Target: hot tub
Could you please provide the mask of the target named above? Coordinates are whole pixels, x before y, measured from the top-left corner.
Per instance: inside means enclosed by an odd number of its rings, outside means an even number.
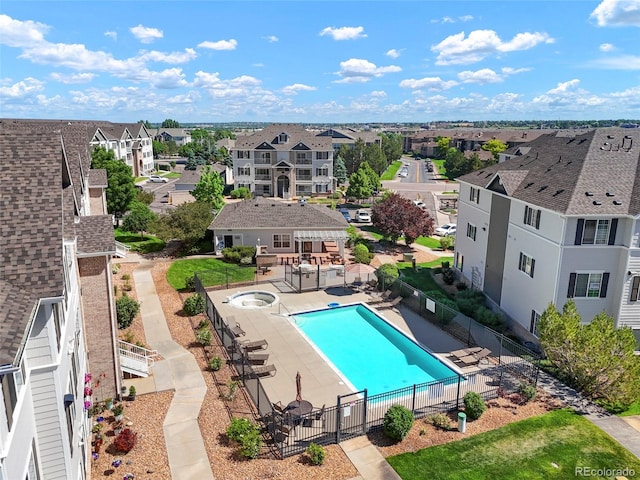
[[[279,297],[272,292],[264,291],[247,291],[237,293],[227,298],[227,302],[235,308],[248,309],[253,309],[270,307],[278,303]]]

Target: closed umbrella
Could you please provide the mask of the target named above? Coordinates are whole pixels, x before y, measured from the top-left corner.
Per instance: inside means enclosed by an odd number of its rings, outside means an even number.
[[[296,388],[297,390],[296,401],[300,402],[302,400],[301,381],[301,376],[299,372],[299,370],[296,375]]]
[[[373,273],[377,270],[375,268],[367,264],[361,263],[354,263],[346,266],[345,268],[347,272],[354,273],[359,280],[364,275],[368,275]]]

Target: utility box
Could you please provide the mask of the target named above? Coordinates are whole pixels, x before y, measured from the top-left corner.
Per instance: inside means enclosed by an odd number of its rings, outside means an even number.
[[[403,254],[403,261],[406,262],[413,262],[413,258],[414,258],[412,253],[407,253]]]
[[[462,412],[458,412],[458,428],[459,432],[464,433],[465,433],[466,429],[466,414]]]

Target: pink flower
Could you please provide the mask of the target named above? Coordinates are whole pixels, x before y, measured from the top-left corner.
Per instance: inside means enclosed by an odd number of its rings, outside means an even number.
[[[84,383],[86,384],[90,382],[92,378],[92,377],[91,373],[85,373],[84,379]]]
[[[86,400],[84,402],[84,409],[88,411],[91,407],[92,405],[90,401]]]
[[[88,386],[85,386],[84,389],[84,396],[89,397],[91,396],[93,392],[92,393],[92,388]]]

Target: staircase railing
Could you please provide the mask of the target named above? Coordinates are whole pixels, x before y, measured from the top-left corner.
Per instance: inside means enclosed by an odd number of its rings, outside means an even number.
[[[119,351],[122,368],[127,370],[131,373],[147,376],[151,367],[155,364],[155,358],[158,354],[157,350],[152,350],[120,340],[119,341]]]

